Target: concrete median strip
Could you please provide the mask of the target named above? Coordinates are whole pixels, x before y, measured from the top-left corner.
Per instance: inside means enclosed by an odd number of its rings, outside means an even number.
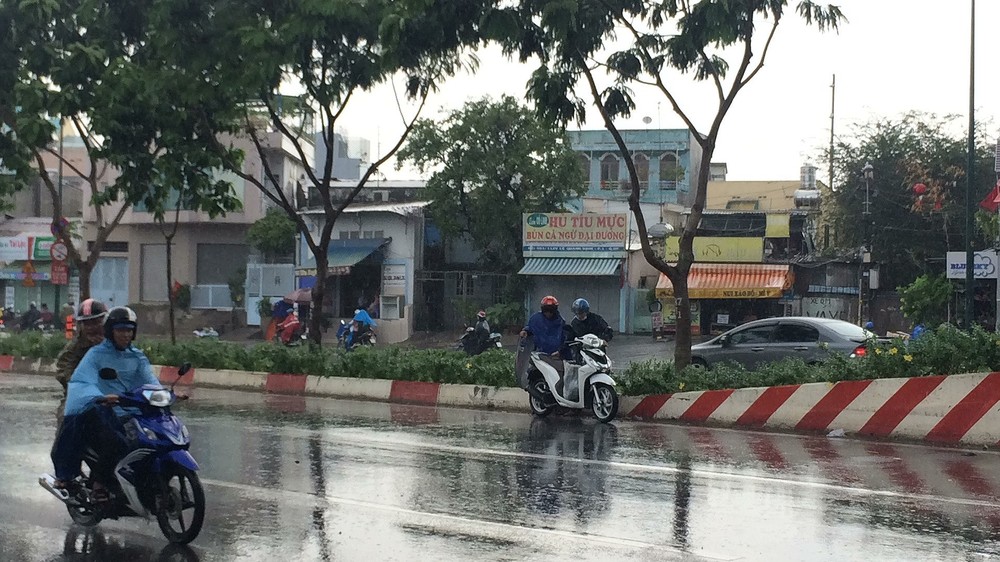
[[[1000,445],[1000,372],[943,376],[820,383],[763,388],[683,392],[672,394],[621,398],[620,415],[623,419],[678,421],[693,424],[745,428],[759,428],[812,433],[842,430],[849,435],[995,447]],[[490,409],[528,412],[527,395],[522,389],[472,385],[317,376],[195,368],[178,384],[260,391],[278,394],[307,395],[424,405]],[[0,371],[47,374],[55,372],[54,361],[0,355]],[[177,367],[153,366],[162,381],[170,384],[177,378]]]

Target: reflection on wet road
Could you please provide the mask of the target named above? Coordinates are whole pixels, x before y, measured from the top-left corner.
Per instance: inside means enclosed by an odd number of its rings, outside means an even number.
[[[536,420],[526,415],[457,410],[196,389],[192,400],[177,409],[190,428],[209,504],[204,530],[190,548],[168,548],[155,523],[138,520],[106,521],[93,530],[72,527],[64,509],[34,482],[38,473],[48,470],[58,386],[47,377],[0,374],[0,560],[126,560],[130,561],[337,560],[981,560],[1000,555],[1000,454],[905,445],[637,423],[606,426],[589,419],[567,417]]]

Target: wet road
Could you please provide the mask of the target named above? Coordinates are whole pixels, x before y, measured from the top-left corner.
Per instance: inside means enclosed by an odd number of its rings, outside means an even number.
[[[202,561],[255,560],[982,560],[1000,556],[1000,455],[916,446],[636,423],[605,426],[588,419],[560,418],[534,421],[526,415],[428,408],[196,389],[192,400],[177,409],[190,428],[210,504],[204,530],[189,549],[167,548],[156,524],[138,520],[104,521],[93,532],[73,527],[62,506],[35,483],[38,473],[51,470],[48,457],[58,386],[47,377],[0,374],[0,560]]]

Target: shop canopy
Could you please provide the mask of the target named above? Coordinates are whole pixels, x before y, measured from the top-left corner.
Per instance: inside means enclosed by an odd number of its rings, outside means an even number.
[[[688,278],[689,299],[757,299],[780,298],[785,290],[790,289],[794,280],[794,274],[788,265],[742,264],[716,264],[696,263],[691,266]],[[661,273],[656,289],[656,298],[670,298],[675,296],[672,284],[665,274]]]
[[[350,268],[391,242],[392,238],[373,238],[365,239],[331,240],[328,250],[328,271],[330,275],[344,275],[349,274]],[[316,268],[312,268],[298,268],[295,274],[316,276]]]
[[[616,275],[622,259],[588,258],[525,258],[525,264],[518,273],[522,275],[567,276],[609,276]]]

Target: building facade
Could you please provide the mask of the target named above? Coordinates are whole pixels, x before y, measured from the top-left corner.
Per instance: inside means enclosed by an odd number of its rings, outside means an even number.
[[[699,169],[701,162],[701,149],[687,129],[657,129],[653,130],[624,130],[620,132],[631,153],[639,179],[642,202],[662,204],[689,204],[693,187],[697,185]],[[585,197],[599,199],[626,200],[631,192],[631,185],[626,164],[614,139],[607,130],[567,131],[572,147],[578,154],[585,173],[587,191]]]

